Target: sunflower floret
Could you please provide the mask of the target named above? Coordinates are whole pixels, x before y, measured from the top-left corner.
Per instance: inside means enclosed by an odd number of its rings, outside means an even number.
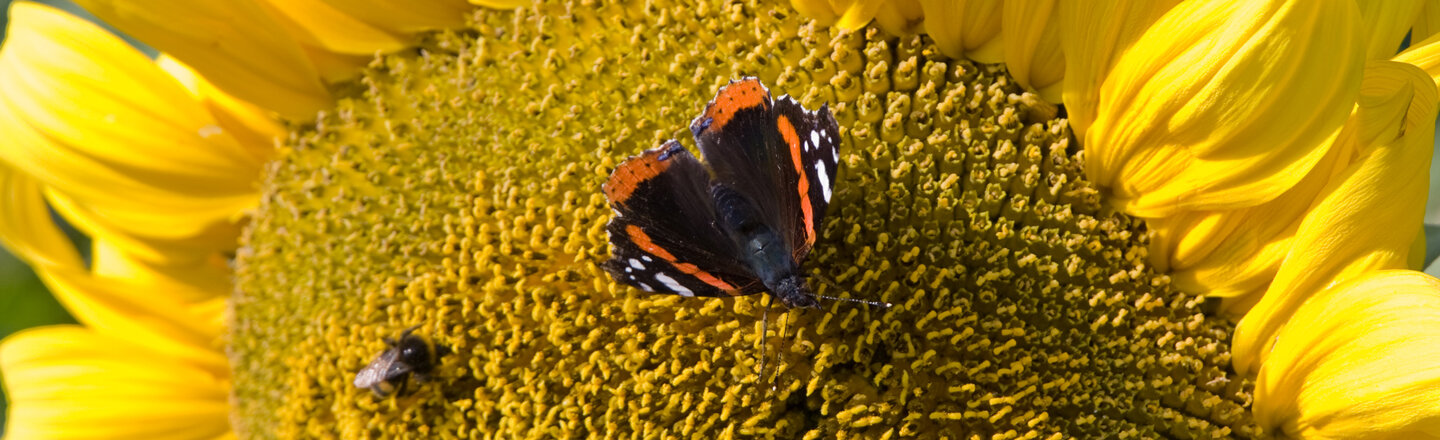
[[[644,436],[818,438],[934,437],[1061,438],[1120,434],[1119,438],[1254,436],[1248,409],[1251,384],[1227,373],[1230,326],[1200,313],[1202,300],[1178,291],[1147,266],[1143,224],[1101,206],[1097,191],[1083,178],[1083,157],[1065,120],[1055,120],[998,67],[945,58],[926,37],[890,37],[872,28],[850,33],[814,25],[784,5],[654,2],[624,5],[559,2],[511,12],[479,11],[466,31],[432,34],[420,52],[378,58],[360,83],[367,91],[288,139],[289,154],[268,172],[264,198],[240,251],[232,349],[239,432],[252,435],[374,437],[413,435],[539,438],[640,434]],[[616,283],[596,265],[611,255],[604,227],[612,214],[599,186],[624,158],[673,138],[693,147],[687,125],[719,85],[745,74],[759,76],[775,95],[790,94],[811,109],[827,103],[842,127],[841,170],[820,240],[805,263],[820,294],[895,303],[890,309],[838,302],[771,322],[761,351],[761,295],[735,299],[695,299],[649,294]],[[381,339],[410,327],[454,352],[441,358],[433,380],[392,399],[376,399],[349,379],[385,346]]]

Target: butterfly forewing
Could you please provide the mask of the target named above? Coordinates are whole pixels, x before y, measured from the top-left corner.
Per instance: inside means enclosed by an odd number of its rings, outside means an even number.
[[[721,88],[690,127],[705,160],[704,165],[674,140],[627,160],[614,170],[603,189],[616,215],[607,226],[613,251],[612,258],[601,265],[618,281],[650,291],[693,296],[737,296],[769,290],[792,307],[810,307],[815,301],[802,282],[795,281],[799,265],[817,240],[817,236],[837,175],[839,130],[826,107],[811,112],[785,95],[775,100],[757,78],[744,78]]]
[[[736,247],[718,227],[716,211],[708,190],[710,178],[704,166],[690,153],[674,141],[631,158],[618,167],[604,186],[604,190],[616,215],[607,226],[614,256],[601,265],[617,280],[652,292],[671,293],[686,296],[734,296],[760,292],[763,288],[738,259]]]
[[[768,91],[754,78],[746,78],[724,87],[691,126],[702,154],[714,173],[716,181],[729,186],[747,197],[757,206],[764,221],[774,230],[783,232],[797,262],[804,258],[816,240],[838,170],[839,127],[826,106],[817,111],[808,111],[787,96],[772,100]]]

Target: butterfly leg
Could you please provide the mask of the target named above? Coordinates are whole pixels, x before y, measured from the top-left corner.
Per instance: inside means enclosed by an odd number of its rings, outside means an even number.
[[[764,309],[762,309],[762,329],[760,334],[761,352],[759,375],[757,379],[757,384],[763,381],[765,369],[766,357],[768,357],[768,352],[766,349],[766,341],[768,338],[768,312],[772,305],[770,298],[768,295],[761,299],[764,304]]]
[[[790,310],[787,309],[782,315],[779,332],[782,335],[784,335],[789,326],[789,322]],[[781,357],[789,347],[789,338],[782,338],[783,345],[776,354],[778,363]],[[777,390],[778,372],[779,366],[777,366],[777,371],[772,377],[771,391]]]

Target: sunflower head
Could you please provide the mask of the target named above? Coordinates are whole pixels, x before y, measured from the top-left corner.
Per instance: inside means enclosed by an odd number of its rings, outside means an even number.
[[[298,435],[456,435],[571,436],[586,432],[667,432],[680,436],[759,435],[779,438],[1025,432],[1044,437],[1106,434],[1211,436],[1248,432],[1249,384],[1226,374],[1228,325],[1202,316],[1198,297],[1176,292],[1147,266],[1143,225],[1100,205],[1097,193],[1083,178],[1083,158],[1065,121],[995,67],[945,57],[928,39],[819,27],[782,5],[599,5],[559,3],[508,13],[480,12],[470,29],[436,35],[416,52],[381,58],[361,80],[368,91],[289,139],[289,154],[267,173],[264,198],[237,258],[239,282],[231,344],[240,431]],[[821,236],[804,269],[835,281],[816,285],[820,294],[892,302],[888,309],[837,302],[815,311],[794,311],[768,329],[767,351],[761,351],[761,298],[699,299],[647,294],[614,282],[597,264],[610,257],[602,182],[623,159],[674,138],[689,145],[688,123],[721,84],[756,75],[777,95],[788,94],[810,109],[828,103],[841,127],[841,168]],[[350,381],[384,346],[382,338],[408,327],[457,353],[440,359],[432,380],[405,396],[379,400]],[[773,357],[774,378],[756,376],[764,357]]]

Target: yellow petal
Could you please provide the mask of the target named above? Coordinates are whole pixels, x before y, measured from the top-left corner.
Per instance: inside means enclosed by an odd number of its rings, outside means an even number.
[[[80,267],[83,263],[72,241],[63,234],[54,224],[43,197],[41,185],[33,179],[12,169],[8,165],[0,164],[0,240],[10,252],[33,267]]]
[[[457,0],[426,0],[415,2],[405,2],[403,12],[399,4],[378,5],[373,3],[353,4],[328,0],[269,0],[258,3],[282,24],[301,46],[304,53],[314,65],[317,72],[328,84],[350,79],[372,60],[375,54],[399,50],[411,44],[416,32],[443,26],[457,26],[463,24],[463,19],[470,8],[465,2]],[[394,17],[384,17],[388,13]]]
[[[435,28],[462,25],[466,16],[472,7],[462,0],[423,0],[411,2],[379,4],[372,1],[356,3],[331,0],[264,0],[257,3],[274,17],[300,45],[303,52],[314,65],[316,71],[325,82],[334,83],[351,79],[379,53],[394,52],[413,43],[415,33]],[[516,7],[529,2],[507,0],[481,3],[494,7]]]
[[[154,293],[157,286],[126,283],[122,279],[96,276],[82,271],[65,268],[36,269],[37,274],[56,297],[78,320],[100,333],[123,336],[158,353],[185,361],[199,368],[218,373],[228,369],[228,363],[220,349],[220,340],[225,298],[219,297],[187,305],[175,303],[170,292]]]
[[[264,8],[249,0],[229,2],[199,2],[179,0],[136,2],[117,0],[78,0],[81,6],[122,31],[162,51],[173,55],[231,94],[292,119],[312,119],[315,112],[331,105],[330,93],[321,81],[317,69],[304,52],[300,43],[287,32],[287,28]]]
[[[1292,248],[1268,291],[1237,326],[1232,349],[1236,369],[1243,374],[1253,372],[1264,363],[1274,336],[1299,306],[1317,292],[1367,271],[1407,268],[1411,246],[1422,221],[1432,149],[1438,92],[1430,78],[1416,67],[1398,62],[1372,61],[1367,68],[1359,109],[1344,136],[1355,140],[1340,142],[1356,145],[1354,163],[1344,168],[1321,193],[1321,198],[1299,226]]]
[[[243,228],[243,219],[211,222],[196,228],[196,224],[184,220],[186,215],[208,218],[223,218],[229,211],[176,210],[147,212],[139,204],[132,210],[98,210],[54,189],[45,189],[45,199],[53,210],[61,215],[73,227],[91,237],[111,242],[139,258],[162,264],[185,264],[218,252],[231,252],[237,245],[239,234]],[[161,236],[149,233],[150,229],[162,231],[167,228],[185,233],[177,236]],[[253,206],[259,199],[246,199],[236,205]],[[147,229],[143,235],[135,233],[141,227]]]
[[[534,3],[534,0],[469,0],[469,3],[490,8],[505,9],[526,6]]]
[[[366,65],[374,58],[374,54],[360,55],[354,55],[335,52],[312,46],[302,46],[303,51],[315,66],[316,71],[325,82],[332,83],[353,79],[359,72]]]
[[[1284,259],[1289,255],[1295,233],[1324,188],[1339,172],[1340,164],[1349,165],[1349,155],[1359,138],[1351,132],[1337,137],[1337,141],[1345,145],[1330,147],[1329,152],[1314,169],[1290,190],[1273,200],[1251,207],[1222,211],[1193,211],[1146,221],[1152,233],[1150,252],[1151,261],[1160,271],[1169,273],[1177,288],[1189,292],[1225,299],[1223,310],[1228,315],[1239,317],[1249,310],[1269,286]]]
[[[856,0],[844,8],[840,18],[836,26],[842,29],[853,30],[863,27],[873,19],[880,8],[886,4],[887,0]]]
[[[1440,32],[1440,2],[1432,1],[1425,1],[1417,15],[1411,29],[1410,40],[1413,42],[1426,40]]]
[[[1376,60],[1389,59],[1399,52],[1400,45],[1410,30],[1425,2],[1424,0],[1357,0],[1368,33],[1367,59]]]
[[[433,29],[447,28],[463,25],[466,17],[474,7],[464,0],[432,0],[397,2],[386,0],[325,0],[329,5],[363,21],[395,32],[412,33]],[[480,1],[478,5],[496,8],[510,8],[534,3],[530,0]]]
[[[240,147],[246,149],[254,158],[254,162],[263,163],[268,162],[276,157],[275,140],[286,133],[285,127],[278,121],[273,113],[224,92],[183,64],[166,54],[161,54],[154,63],[172,77],[188,91],[190,95],[203,105],[223,131],[236,139]]]
[[[840,17],[836,10],[832,8],[830,2],[826,0],[791,0],[791,4],[800,14],[813,20],[820,26],[831,26]]]
[[[6,436],[15,439],[43,438],[48,439],[186,439],[221,438],[229,430],[228,385],[226,377],[149,350],[122,336],[105,335],[78,326],[69,325],[36,328],[19,332],[0,342],[0,363],[10,404]]]
[[[1063,101],[1068,112],[1070,124],[1077,137],[1082,139],[1096,116],[1101,85],[1120,56],[1155,22],[1174,6],[1179,0],[1139,2],[1091,2],[1076,0],[1063,0],[1059,8],[1063,50],[1065,54],[1065,70]]]
[[[892,35],[903,36],[912,35],[919,31],[923,23],[923,12],[917,0],[891,0],[876,11],[875,20],[878,27]]]
[[[1307,201],[1273,207],[1268,203],[1259,207],[1235,211],[1190,213],[1147,221],[1147,225],[1153,233],[1150,249],[1151,260],[1158,270],[1170,275],[1175,286],[1183,291],[1221,298],[1247,297],[1263,293],[1289,251],[1294,232],[1298,225],[1297,212],[1289,212],[1290,221],[1272,221],[1272,216],[1287,218],[1284,211],[1302,211],[1310,206]]]
[[[257,3],[271,12],[301,44],[339,53],[372,55],[378,51],[389,52],[403,48],[408,42],[408,38],[403,34],[368,23],[322,0],[276,0]]]
[[[1086,173],[1115,205],[1127,212],[1145,218],[1168,216],[1182,211],[1238,209],[1271,200],[1288,190],[1325,155],[1325,147],[1347,117],[1356,95],[1363,64],[1363,48],[1356,43],[1361,28],[1353,2],[1296,0],[1261,2],[1198,1],[1181,3],[1153,25],[1121,58],[1103,84],[1096,119],[1086,134]]]
[[[1065,57],[1061,43],[1061,28],[1056,0],[1013,0],[1005,2],[1002,27],[1005,61],[1010,73],[1021,86],[1037,91],[1042,98],[1053,103],[1061,103],[1061,92],[1065,71]]]
[[[1440,438],[1440,344],[1440,280],[1414,271],[1371,272],[1329,289],[1303,304],[1278,334],[1269,358],[1260,370],[1255,392],[1254,412],[1257,424],[1296,438]]]
[[[53,222],[42,195],[39,183],[5,165],[0,168],[0,241],[15,254],[30,265],[59,301],[81,322],[93,329],[111,335],[122,335],[162,353],[217,371],[227,368],[225,359],[216,349],[221,328],[218,321],[223,311],[226,289],[216,289],[211,285],[199,284],[188,286],[182,280],[166,283],[153,282],[164,274],[142,276],[134,272],[143,265],[133,264],[126,268],[108,262],[111,258],[103,241],[97,242],[96,264],[110,273],[92,274],[69,241]]]
[[[45,6],[20,1],[13,7],[15,22],[0,54],[0,126],[11,139],[0,148],[0,158],[40,179],[59,201],[56,208],[65,211],[92,236],[101,232],[127,236],[116,240],[173,242],[225,250],[234,246],[235,217],[258,201],[257,178],[271,144],[242,146],[227,128],[242,129],[255,125],[221,124],[189,91],[140,53],[93,24]],[[278,126],[270,126],[270,134],[246,133],[242,137],[252,141],[278,134]],[[230,236],[216,241],[208,234],[218,229],[231,229]]]
[[[999,63],[1004,61],[1004,51],[1001,29],[1004,13],[1003,3],[999,0],[920,0],[925,19],[924,28],[941,52],[949,56],[957,58],[967,57],[972,60],[983,63]]]
[[[168,301],[177,301],[183,304],[192,304],[229,296],[234,290],[230,279],[232,275],[228,259],[218,253],[207,259],[190,261],[183,264],[158,264],[137,258],[125,252],[125,248],[103,241],[97,241],[92,244],[91,272],[94,276],[115,282],[138,286],[144,286],[155,295],[164,295]],[[221,334],[218,326],[200,332],[215,335]]]

